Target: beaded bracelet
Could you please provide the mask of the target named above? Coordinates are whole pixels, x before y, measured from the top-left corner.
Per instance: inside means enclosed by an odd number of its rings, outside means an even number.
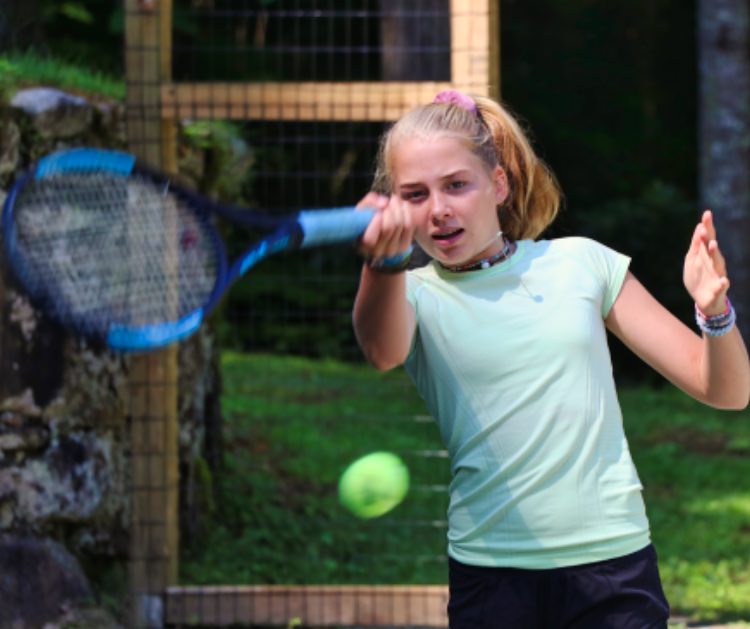
[[[378,258],[374,258],[367,261],[369,268],[382,273],[390,274],[394,274],[402,272],[408,268],[413,252],[413,245],[410,245],[408,249],[395,255]]]
[[[695,320],[700,330],[708,336],[717,337],[722,336],[728,333],[736,323],[736,313],[728,297],[726,298],[727,307],[724,312],[713,316],[707,315],[701,311],[697,304],[695,306]]]

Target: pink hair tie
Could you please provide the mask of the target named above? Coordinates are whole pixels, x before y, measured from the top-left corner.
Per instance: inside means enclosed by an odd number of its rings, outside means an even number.
[[[451,89],[439,92],[435,97],[433,103],[453,104],[472,113],[478,113],[477,105],[473,98],[456,90]]]

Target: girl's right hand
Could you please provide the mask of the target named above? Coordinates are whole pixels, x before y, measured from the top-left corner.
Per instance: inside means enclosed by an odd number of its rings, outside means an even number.
[[[380,194],[371,191],[355,206],[361,209],[366,208],[376,210],[375,216],[359,241],[358,249],[361,255],[368,259],[373,259],[393,256],[407,250],[412,243],[414,232],[414,227],[411,222],[409,213],[405,211],[398,198]]]

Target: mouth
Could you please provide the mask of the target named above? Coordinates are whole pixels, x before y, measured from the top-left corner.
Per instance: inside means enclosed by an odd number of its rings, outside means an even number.
[[[461,228],[454,228],[456,229],[447,230],[432,234],[431,236],[434,241],[441,245],[448,245],[454,242],[463,234],[464,230]]]

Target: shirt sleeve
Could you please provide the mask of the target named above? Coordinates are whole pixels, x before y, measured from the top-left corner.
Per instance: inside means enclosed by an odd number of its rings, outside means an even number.
[[[419,281],[414,276],[413,272],[406,272],[406,297],[413,307],[416,305],[416,292],[419,285]]]
[[[591,272],[601,281],[603,289],[601,304],[601,314],[603,318],[607,317],[619,294],[625,279],[630,264],[631,258],[607,246],[590,239],[582,239],[585,244],[585,262]]]
[[[415,271],[407,271],[406,276],[406,295],[407,299],[412,306],[414,310],[416,318],[416,326],[412,340],[412,343],[407,358],[407,364],[413,361],[414,356],[419,340],[419,320],[418,293],[424,288],[424,280],[420,278],[417,270]]]

